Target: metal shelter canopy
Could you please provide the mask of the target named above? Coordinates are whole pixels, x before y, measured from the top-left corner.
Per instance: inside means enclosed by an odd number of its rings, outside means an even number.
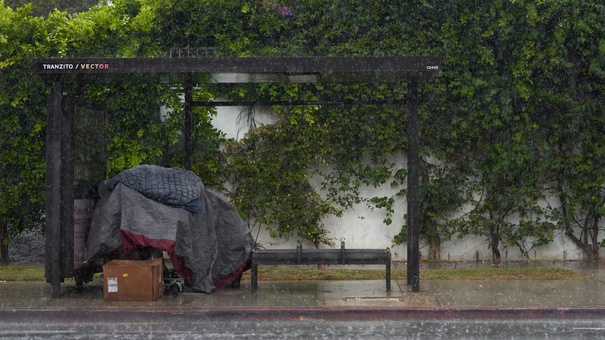
[[[393,56],[389,57],[254,57],[232,58],[89,58],[67,59],[36,59],[33,64],[33,72],[48,77],[54,82],[54,90],[48,101],[46,153],[46,280],[52,284],[52,297],[61,297],[61,283],[65,278],[76,277],[77,285],[81,284],[74,267],[74,203],[73,125],[74,107],[77,100],[64,93],[63,84],[67,82],[94,83],[151,83],[182,84],[185,92],[184,101],[185,115],[184,138],[186,151],[185,168],[191,168],[191,113],[194,103],[192,98],[193,84],[208,83],[350,83],[358,82],[375,83],[408,83],[408,90],[405,101],[408,111],[408,202],[407,207],[408,240],[407,244],[408,282],[414,292],[419,292],[419,212],[418,133],[419,124],[418,109],[419,98],[418,83],[434,79],[440,70],[440,59],[432,56],[414,57]]]
[[[182,84],[188,81],[195,83],[316,83],[379,82],[423,81],[432,79],[438,72],[440,67],[440,60],[435,57],[395,57],[256,57],[234,58],[131,58],[127,59],[105,58],[63,59],[39,59],[34,61],[34,72],[41,74],[76,74],[84,76],[87,81],[100,82],[144,82]],[[128,74],[127,78],[122,76]]]

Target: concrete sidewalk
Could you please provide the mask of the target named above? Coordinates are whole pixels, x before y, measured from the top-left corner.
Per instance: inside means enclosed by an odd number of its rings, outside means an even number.
[[[517,281],[490,281],[421,280],[420,292],[412,293],[404,281],[392,281],[391,290],[387,292],[384,280],[360,281],[303,281],[259,282],[258,291],[250,292],[250,282],[242,282],[241,288],[220,290],[210,294],[187,292],[177,295],[167,295],[155,301],[143,302],[103,301],[102,283],[93,282],[86,285],[81,292],[77,292],[73,283],[62,283],[62,298],[51,298],[51,286],[44,282],[0,282],[0,310],[18,310],[22,309],[45,310],[104,310],[157,311],[255,310],[340,309],[422,310],[489,309],[526,309],[539,310],[586,309],[605,313],[605,269],[578,271],[587,279],[546,281],[531,280]]]

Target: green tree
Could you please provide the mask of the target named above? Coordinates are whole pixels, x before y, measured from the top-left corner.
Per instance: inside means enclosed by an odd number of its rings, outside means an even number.
[[[165,166],[183,166],[185,154],[182,135],[184,125],[182,97],[178,95],[183,91],[171,85],[139,84],[135,81],[117,82],[113,85],[88,85],[82,94],[84,101],[92,102],[101,109],[107,120],[107,176],[112,176],[125,169],[141,164],[157,164]],[[112,6],[97,6],[86,12],[73,15],[63,28],[60,36],[64,55],[72,57],[145,57],[166,56],[160,37],[165,33],[157,23],[161,18],[157,11],[159,3],[155,1],[140,1],[118,0],[112,2]],[[195,108],[193,112],[194,120],[192,135],[195,142],[192,168],[208,186],[218,186],[219,168],[217,150],[222,137],[210,124],[210,119],[215,113],[214,109]],[[196,91],[194,100],[207,101],[211,93],[207,91]],[[159,110],[162,106],[169,108],[163,116]]]
[[[45,174],[44,149],[45,108],[48,91],[41,79],[32,75],[31,65],[34,58],[46,55],[54,49],[50,34],[59,24],[56,17],[46,21],[31,16],[28,6],[13,10],[5,6],[4,2],[0,0],[0,250],[0,260],[7,261],[7,247],[11,239],[25,230],[41,231],[44,213],[44,178]]]
[[[99,4],[99,0],[36,0],[32,1],[20,0],[5,0],[6,6],[15,9],[28,5],[31,6],[31,16],[43,16],[45,17],[55,10],[64,11],[71,13],[82,12],[87,10],[95,5]]]
[[[605,14],[605,7],[601,2],[593,1],[579,3],[571,1],[547,2],[539,7],[535,16],[538,21],[536,44],[526,52],[534,57],[527,63],[532,72],[533,86],[532,110],[536,133],[534,137],[541,147],[535,157],[547,160],[545,171],[548,183],[547,191],[555,201],[549,216],[577,247],[582,249],[587,259],[598,259],[601,246],[601,237],[604,196],[602,188],[605,180],[603,157],[605,150],[603,142],[603,111],[605,75],[605,43],[602,19]]]
[[[317,248],[321,243],[333,245],[333,237],[329,235],[321,222],[323,216],[338,215],[339,211],[317,193],[309,182],[313,173],[309,170],[319,165],[326,150],[322,140],[326,127],[315,122],[315,112],[308,108],[294,107],[290,109],[279,109],[280,119],[274,124],[257,128],[248,132],[244,139],[228,143],[224,154],[229,164],[227,189],[230,197],[244,218],[249,221],[251,230],[255,231],[257,236],[261,229],[267,228],[271,236],[277,238],[295,237],[300,241],[312,241]]]
[[[2,247],[2,258],[6,260],[6,248],[11,238],[26,230],[39,230],[43,223],[45,159],[44,141],[46,102],[50,87],[43,79],[32,74],[31,67],[34,57],[148,57],[165,54],[159,43],[160,32],[155,29],[156,15],[149,3],[141,1],[117,0],[110,6],[96,6],[85,12],[69,15],[64,12],[54,11],[45,18],[32,16],[30,5],[13,10],[0,1],[0,89],[1,122],[0,127],[0,188],[1,194],[0,212]],[[99,143],[105,149],[97,156],[104,159],[95,164],[96,168],[105,163],[107,156],[109,169],[101,170],[102,177],[93,179],[100,180],[125,168],[143,163],[152,163],[164,165],[181,165],[183,156],[180,134],[182,130],[182,105],[173,89],[168,86],[125,84],[107,85],[89,85],[82,87],[65,87],[66,92],[79,98],[80,107],[76,107],[77,124],[93,126],[97,129],[86,133],[107,134],[107,143]],[[194,168],[208,184],[218,185],[218,156],[216,152],[221,134],[209,125],[213,110],[195,109],[193,136],[197,138]],[[88,111],[96,112],[96,116],[107,117],[106,131],[88,118],[82,119]],[[94,162],[95,158],[81,153],[75,155],[78,162]],[[164,117],[160,116],[159,105],[173,106],[173,111]],[[86,135],[77,134],[76,144],[81,144]],[[207,99],[208,93],[198,92],[198,100]]]
[[[526,257],[530,248],[551,242],[553,235],[553,225],[546,220],[543,209],[545,180],[543,173],[548,160],[537,158],[543,145],[536,141],[532,103],[534,94],[531,65],[537,56],[535,46],[540,43],[536,27],[540,26],[539,4],[516,1],[497,1],[470,6],[461,1],[452,3],[449,9],[449,18],[441,28],[445,64],[442,81],[445,87],[439,84],[434,88],[437,93],[436,109],[429,112],[447,125],[433,124],[433,141],[427,140],[436,155],[468,178],[460,189],[471,194],[473,207],[468,214],[457,220],[461,237],[470,233],[485,236],[492,251],[494,262],[499,263],[501,256],[499,246],[517,246]]]

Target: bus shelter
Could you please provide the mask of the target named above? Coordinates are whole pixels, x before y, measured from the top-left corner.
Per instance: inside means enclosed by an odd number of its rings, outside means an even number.
[[[408,229],[407,254],[407,282],[415,293],[420,290],[419,254],[419,209],[418,138],[419,120],[418,111],[419,97],[418,84],[435,78],[441,68],[440,58],[428,56],[414,57],[393,56],[389,57],[253,57],[231,58],[118,58],[38,59],[33,62],[33,71],[46,78],[53,87],[47,106],[46,155],[46,217],[45,236],[46,252],[45,271],[46,279],[52,286],[52,297],[61,297],[61,284],[65,278],[75,278],[78,285],[82,284],[74,258],[74,248],[78,238],[73,228],[81,220],[75,216],[84,209],[73,203],[78,202],[74,180],[73,142],[74,138],[74,107],[78,105],[79,96],[67,94],[64,89],[65,84],[114,84],[127,82],[157,84],[172,84],[184,92],[184,121],[183,134],[185,149],[184,169],[191,169],[192,135],[192,107],[198,106],[306,105],[387,104],[400,105],[408,110],[408,125],[406,131],[408,139],[407,219]],[[404,100],[395,99],[339,101],[329,101],[245,102],[195,102],[192,95],[196,84],[205,83],[257,83],[295,84],[316,83],[407,83],[407,93]]]

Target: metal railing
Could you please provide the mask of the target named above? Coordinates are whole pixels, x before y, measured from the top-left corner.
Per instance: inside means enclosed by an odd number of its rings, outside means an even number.
[[[189,46],[185,47],[172,47],[168,52],[168,56],[171,58],[193,58],[212,57],[216,57],[216,52],[215,48],[211,47],[192,47]]]

